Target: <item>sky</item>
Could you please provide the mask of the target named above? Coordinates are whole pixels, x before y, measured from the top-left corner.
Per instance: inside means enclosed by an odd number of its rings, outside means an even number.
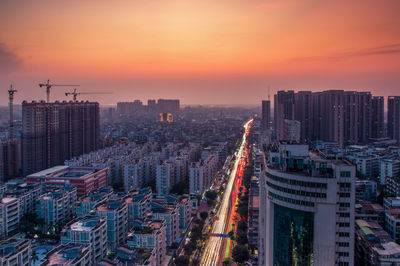
[[[73,0],[65,1],[43,0],[28,1],[16,0],[1,0],[0,8],[0,105],[7,105],[7,91],[11,83],[18,91],[15,97],[15,102],[45,99],[45,90],[37,85],[49,79],[56,84],[80,84],[78,90],[86,92],[109,92],[113,94],[81,95],[80,99],[98,101],[104,105],[112,105],[119,101],[127,101],[166,98],[180,98],[182,104],[232,104],[255,105],[267,97],[269,85],[272,95],[278,90],[314,90],[337,89],[370,91],[375,95],[400,95],[400,0],[339,0],[333,1],[299,0],[128,0],[115,1],[103,0],[89,1]],[[51,94],[51,100],[68,100],[64,93],[74,87],[54,87]]]

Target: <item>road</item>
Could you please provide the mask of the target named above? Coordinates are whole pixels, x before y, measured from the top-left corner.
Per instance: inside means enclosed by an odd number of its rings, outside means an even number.
[[[252,123],[253,119],[251,119],[244,124],[245,131],[243,135],[241,144],[236,154],[236,157],[234,162],[234,166],[229,177],[218,212],[215,214],[220,218],[215,221],[213,225],[210,233],[215,234],[225,234],[227,226],[229,225],[231,209],[233,206],[230,205],[232,191],[234,184],[239,164],[241,160],[246,143],[246,137]],[[200,265],[218,265],[222,262],[223,258],[224,250],[224,241],[226,241],[226,238],[217,237],[211,236],[207,242],[202,255]]]

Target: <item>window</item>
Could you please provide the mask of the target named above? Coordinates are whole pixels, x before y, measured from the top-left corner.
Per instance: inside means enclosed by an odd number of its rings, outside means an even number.
[[[347,242],[340,242],[338,243],[339,247],[349,247],[349,243]]]
[[[339,237],[348,237],[351,235],[349,233],[345,232],[339,232]]]
[[[348,177],[346,178],[351,177],[351,172],[349,171],[341,171],[340,173],[340,177]]]

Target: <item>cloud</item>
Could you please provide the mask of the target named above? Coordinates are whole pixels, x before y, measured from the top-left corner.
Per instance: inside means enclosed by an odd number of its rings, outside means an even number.
[[[337,61],[350,58],[357,57],[372,56],[377,55],[400,54],[400,43],[392,43],[394,44],[390,44],[381,46],[372,47],[364,49],[348,51],[324,56],[318,56],[302,57],[294,58],[294,60],[314,60],[318,61],[323,60],[337,60]]]
[[[5,44],[0,42],[0,75],[10,73],[20,69],[20,68],[22,64],[22,60],[14,53],[7,48]]]

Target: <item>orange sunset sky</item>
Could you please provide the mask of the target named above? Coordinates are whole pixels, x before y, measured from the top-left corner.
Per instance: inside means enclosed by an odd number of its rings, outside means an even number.
[[[15,101],[45,99],[45,91],[36,85],[48,79],[58,83],[79,83],[81,91],[108,91],[114,93],[109,95],[87,95],[81,99],[97,100],[102,104],[114,104],[118,101],[146,100],[150,98],[180,98],[182,104],[259,104],[262,98],[267,98],[267,86],[271,85],[271,93],[281,89],[308,90],[339,89],[372,91],[374,95],[400,95],[400,0],[346,0],[327,1],[305,0],[144,0],[116,1],[103,0],[91,1],[74,0],[66,1],[42,0],[29,1],[2,0],[0,4],[0,86],[1,90],[0,105],[7,105],[7,91],[11,82],[18,90]],[[53,88],[51,99],[64,100],[65,87]]]

